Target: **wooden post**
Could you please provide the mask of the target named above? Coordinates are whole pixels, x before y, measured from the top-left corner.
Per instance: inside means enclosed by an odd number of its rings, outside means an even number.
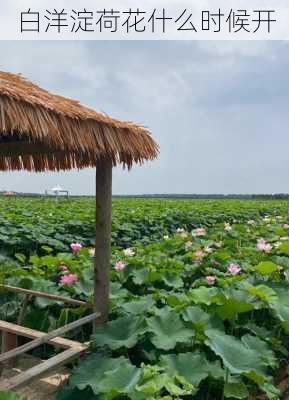
[[[97,164],[96,171],[96,228],[95,251],[94,291],[94,304],[95,310],[101,313],[100,317],[95,322],[94,327],[101,325],[108,319],[109,305],[109,293],[110,279],[109,275],[111,258],[111,225],[112,203],[112,163],[108,158],[104,158]]]
[[[17,335],[7,332],[2,331],[2,335],[1,352],[2,354],[15,349],[17,348]],[[13,360],[10,360],[6,362],[6,366],[11,368],[15,367],[17,360],[15,357]],[[1,371],[0,376],[2,373],[3,365],[2,367],[1,365]]]
[[[7,332],[2,332],[2,340],[1,353],[5,353],[16,348],[17,348],[17,336],[14,334]]]

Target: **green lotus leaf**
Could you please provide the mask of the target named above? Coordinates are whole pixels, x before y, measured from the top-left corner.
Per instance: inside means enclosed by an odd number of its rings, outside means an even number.
[[[190,385],[186,388],[182,388],[181,385],[170,375],[166,373],[161,373],[150,378],[136,388],[138,392],[145,394],[146,396],[151,395],[159,394],[162,389],[166,389],[171,395],[175,396],[179,396],[192,394],[196,393],[196,389]],[[182,385],[183,387],[187,385]]]
[[[92,353],[85,361],[84,360],[74,372],[70,381],[70,387],[72,388],[76,387],[80,390],[84,390],[90,387],[95,394],[107,394],[111,400],[112,399],[120,394],[126,394],[134,390],[134,389],[141,379],[141,370],[130,363],[125,357],[115,358],[110,358]]]
[[[154,397],[159,395],[164,389],[172,395],[177,396],[185,395],[189,395],[195,393],[196,389],[189,383],[180,377],[174,376],[176,375],[169,372],[171,371],[165,371],[165,366],[155,365],[143,365],[142,372],[142,378],[140,384],[136,387],[136,391],[130,394],[130,397],[135,400],[143,400],[142,394],[146,396],[144,400],[149,399],[155,399],[160,397]]]
[[[153,307],[154,303],[152,296],[144,296],[138,300],[130,301],[123,304],[122,304],[121,308],[125,311],[130,314],[139,315],[141,315]]]
[[[145,322],[143,318],[137,318],[131,315],[132,316],[123,317],[109,322],[102,326],[97,329],[95,333],[92,337],[93,345],[97,347],[107,346],[113,350],[119,349],[123,347],[127,348],[131,348],[135,346],[138,341],[139,336],[141,336],[146,330]]]
[[[274,311],[276,316],[281,322],[283,327],[286,331],[287,332],[289,332],[289,307],[280,303],[276,303],[278,302],[274,303],[271,303],[271,307]]]
[[[248,399],[249,395],[249,393],[247,387],[242,383],[225,383],[224,390],[224,394],[225,398],[236,399]]]
[[[200,324],[202,325],[206,325],[209,320],[210,316],[211,315],[206,312],[202,309],[203,308],[196,306],[192,306],[194,307],[188,307],[183,311],[182,316],[183,314],[183,319],[187,322],[191,322],[196,325]]]
[[[188,307],[183,311],[182,316],[184,320],[184,321],[192,323],[193,327],[196,332],[203,333],[205,329],[214,328],[223,329],[223,324],[221,320],[219,319],[217,315],[213,315],[205,312],[202,308],[197,306],[192,306],[194,307]]]
[[[150,280],[150,272],[148,268],[143,268],[135,270],[132,274],[132,276],[133,282],[137,285],[142,285],[149,282]]]
[[[268,382],[266,382],[261,385],[260,384],[260,389],[263,390],[266,394],[269,400],[275,400],[279,399],[281,395],[281,391],[275,387],[272,383]]]
[[[287,254],[285,255],[289,255],[289,241],[286,241],[284,242],[280,245],[278,250],[282,253]]]
[[[163,281],[166,285],[167,286],[177,289],[183,287],[183,281],[180,276],[175,273],[169,272],[165,272],[162,277]]]
[[[199,287],[201,288],[194,289],[189,292],[190,297],[194,303],[199,304],[211,305],[212,304],[222,304],[224,297],[220,291],[216,288]]]
[[[205,379],[210,375],[213,370],[215,366],[210,364],[206,359],[204,355],[199,353],[181,353],[175,354],[165,355],[161,356],[162,363],[166,368],[172,376],[177,376],[185,378],[186,381],[195,387],[198,387],[201,381]]]
[[[269,302],[276,301],[277,299],[277,295],[275,291],[268,286],[266,285],[262,285],[254,286],[248,283],[247,282],[244,286],[245,290],[251,295],[256,297],[263,301]]]
[[[239,314],[245,313],[254,309],[254,305],[251,303],[233,298],[228,298],[230,299],[226,299],[226,303],[216,308],[216,311],[219,316],[224,320],[236,320]]]
[[[185,327],[180,318],[178,314],[174,311],[170,311],[166,309],[163,313],[158,313],[160,314],[147,320],[148,326],[148,331],[152,333],[151,340],[155,347],[159,349],[167,350],[174,349],[178,343],[186,343],[194,337],[194,331]]]
[[[265,366],[269,366],[273,368],[277,366],[277,361],[274,353],[271,349],[270,351],[268,344],[264,341],[257,337],[247,334],[243,336],[242,336],[241,340],[246,347],[250,349],[258,351],[261,357],[262,362]]]
[[[253,372],[259,376],[264,376],[265,372],[261,356],[259,352],[245,346],[242,341],[233,336],[227,335],[221,331],[213,329],[204,331],[207,337],[206,343],[216,355],[220,356],[224,364],[232,374],[240,374]]]
[[[263,275],[268,275],[274,272],[276,272],[278,267],[277,266],[275,263],[267,261],[268,262],[262,262],[260,263],[255,267],[256,271]]]

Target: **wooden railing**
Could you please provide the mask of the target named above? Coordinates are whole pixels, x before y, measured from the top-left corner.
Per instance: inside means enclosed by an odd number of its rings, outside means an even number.
[[[95,312],[71,323],[47,333],[26,328],[20,325],[25,317],[26,310],[29,300],[32,296],[41,297],[77,306],[82,306],[88,309],[92,309],[93,305],[86,302],[55,295],[48,293],[31,290],[5,285],[0,285],[0,289],[25,295],[23,305],[18,318],[18,324],[14,324],[0,320],[0,330],[2,333],[2,353],[0,356],[0,364],[13,362],[17,357],[42,345],[47,343],[54,346],[67,349],[51,358],[7,380],[1,385],[0,389],[10,390],[17,389],[27,385],[33,380],[38,378],[50,371],[70,361],[83,353],[87,350],[88,345],[60,337],[64,334],[72,330],[90,322],[94,323],[96,319],[101,315],[97,312]],[[21,346],[17,346],[17,336],[27,337],[33,340]]]

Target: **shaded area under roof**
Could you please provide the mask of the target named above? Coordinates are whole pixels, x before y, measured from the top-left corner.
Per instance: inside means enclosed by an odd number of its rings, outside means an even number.
[[[109,158],[113,165],[120,163],[130,168],[134,162],[139,163],[156,158],[159,150],[148,129],[130,122],[123,122],[83,106],[77,101],[54,95],[30,82],[19,75],[0,71],[0,170],[6,170],[51,171],[65,170],[95,166],[100,159]]]

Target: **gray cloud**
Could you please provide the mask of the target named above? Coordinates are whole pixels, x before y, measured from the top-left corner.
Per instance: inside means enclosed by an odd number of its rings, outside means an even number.
[[[169,193],[288,192],[287,176],[289,171],[287,126],[289,121],[287,106],[289,99],[289,86],[288,77],[289,55],[287,42],[37,42],[1,42],[0,48],[5,56],[0,62],[0,69],[21,73],[47,89],[66,96],[79,99],[82,103],[122,119],[131,120],[149,126],[161,147],[161,154],[158,160],[127,172],[117,167],[114,172],[114,193]],[[94,193],[94,170],[55,174],[0,173],[0,190],[5,189],[40,192],[59,183],[75,194]]]

